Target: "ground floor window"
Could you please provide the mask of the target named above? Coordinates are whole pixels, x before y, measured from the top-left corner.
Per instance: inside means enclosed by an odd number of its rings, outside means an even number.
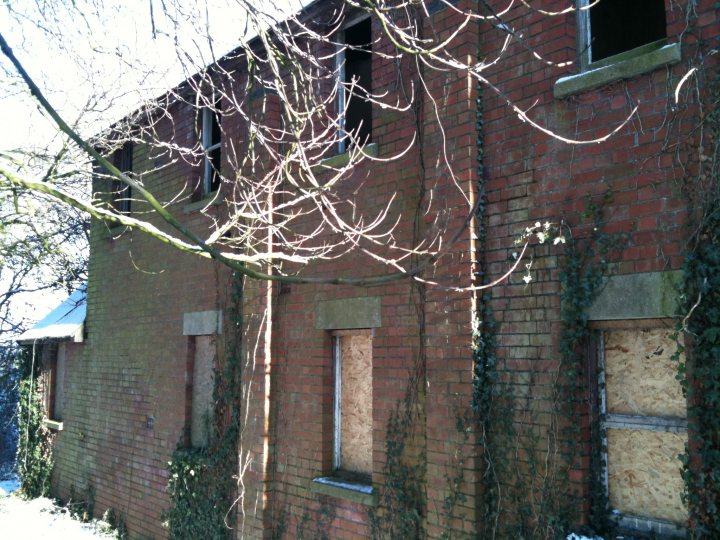
[[[684,486],[681,474],[681,463],[677,456],[684,453],[687,440],[687,403],[677,376],[677,361],[671,358],[677,349],[670,327],[651,328],[615,328],[602,330],[599,342],[600,403],[606,465],[605,480],[611,511],[625,527],[661,533],[670,533],[685,522],[688,514],[681,498]]]
[[[48,419],[57,422],[62,422],[64,403],[64,385],[66,358],[65,343],[49,343],[42,346],[42,360],[44,380],[43,386],[44,392],[45,411]]]
[[[372,335],[370,330],[333,331],[334,389],[334,442],[333,463],[336,473],[353,475],[359,480],[371,481],[372,463]]]
[[[187,405],[187,427],[190,446],[197,448],[203,448],[208,445],[213,416],[213,404],[215,357],[215,340],[213,335],[190,336],[189,342],[186,399]]]

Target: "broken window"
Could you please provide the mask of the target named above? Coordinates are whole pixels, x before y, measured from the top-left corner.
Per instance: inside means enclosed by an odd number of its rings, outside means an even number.
[[[611,509],[624,527],[662,534],[672,534],[687,518],[687,510],[681,499],[684,487],[679,456],[684,453],[687,440],[687,405],[681,386],[677,379],[677,363],[672,357],[677,349],[671,330],[665,328],[608,330],[603,332],[599,350],[602,427],[605,434],[606,450],[606,485]]]
[[[196,448],[203,448],[208,445],[213,416],[214,368],[215,360],[215,347],[213,336],[208,335],[189,336],[189,344],[186,395],[186,426],[189,437],[189,444]]]
[[[219,100],[211,107],[205,107],[201,109],[201,115],[200,138],[203,154],[203,166],[200,190],[200,195],[204,196],[218,189],[220,185],[221,157],[221,129],[220,125],[221,117],[220,104]]]
[[[372,108],[369,96],[372,91],[371,21],[369,17],[360,21],[346,27],[342,32],[340,42],[342,47],[339,52],[337,59],[339,66],[339,79],[342,84],[338,92],[338,106],[341,130],[339,148],[340,154],[346,151],[355,144],[363,145],[372,141]]]
[[[353,476],[355,480],[371,483],[372,468],[372,335],[370,330],[348,330],[333,332],[334,368],[334,444],[333,462],[335,471]]]
[[[666,17],[664,0],[647,0],[630,2],[622,0],[580,0],[578,4],[580,8],[579,13],[581,54],[581,62],[586,69],[590,64],[656,41],[666,39]]]
[[[112,189],[111,202],[112,206],[115,211],[121,214],[130,214],[131,210],[131,187],[119,179],[113,177],[111,191]],[[133,143],[128,141],[119,149],[114,152],[112,157],[113,165],[123,173],[131,173],[133,169]]]

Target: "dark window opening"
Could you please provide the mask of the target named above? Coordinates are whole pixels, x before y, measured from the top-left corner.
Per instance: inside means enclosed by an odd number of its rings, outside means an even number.
[[[666,18],[664,0],[601,0],[590,8],[590,62],[595,62],[603,59],[661,39],[666,38]]]
[[[343,81],[345,89],[343,96],[342,110],[344,108],[344,134],[351,134],[354,140],[361,145],[372,141],[372,106],[368,96],[372,92],[371,49],[371,20],[368,18],[344,30],[344,42],[346,46],[344,53],[344,70]],[[341,142],[341,151],[345,151],[353,143],[346,135]]]
[[[119,179],[113,177],[111,186],[112,194],[112,206],[115,211],[121,214],[129,214],[131,211],[131,187]],[[133,142],[126,142],[120,149],[114,152],[113,157],[113,165],[123,173],[131,173],[133,169]]]
[[[221,169],[221,126],[220,103],[218,102],[212,107],[207,107],[202,109],[200,136],[203,153],[203,171],[200,196],[204,196],[218,189],[220,185],[221,179],[220,173]]]

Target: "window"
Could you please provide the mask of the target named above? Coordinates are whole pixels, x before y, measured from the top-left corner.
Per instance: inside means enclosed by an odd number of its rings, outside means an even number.
[[[44,397],[46,414],[48,419],[54,422],[62,422],[64,403],[64,385],[66,357],[64,343],[58,344],[47,344],[43,346],[44,386]]]
[[[340,132],[339,153],[345,152],[355,143],[362,145],[372,141],[372,107],[368,95],[372,92],[371,51],[371,18],[366,18],[345,28],[340,37],[341,48],[337,56],[339,79],[341,83],[338,93],[338,110],[340,114]]]
[[[186,428],[189,445],[196,448],[202,448],[208,445],[213,416],[214,365],[215,353],[215,345],[213,336],[209,335],[189,336],[188,359],[186,385]]]
[[[579,9],[581,59],[581,67],[586,68],[591,64],[650,43],[666,38],[666,18],[664,0],[629,1],[625,0],[600,0],[593,4],[592,0],[580,0],[578,6],[590,9]]]
[[[638,329],[604,330],[599,343],[601,417],[606,447],[606,487],[612,512],[626,528],[662,534],[677,534],[679,525],[687,520],[687,510],[680,498],[684,488],[678,456],[684,453],[687,440],[686,400],[676,379],[677,365],[671,358],[677,347],[671,336],[672,331],[666,328]]]
[[[371,484],[372,464],[372,335],[370,330],[348,330],[333,332],[334,386],[334,436],[333,461],[334,475],[367,484]]]
[[[112,184],[111,204],[114,210],[119,213],[124,214],[130,214],[131,210],[131,187],[119,179],[113,177]],[[133,148],[134,146],[132,142],[125,142],[121,148],[113,153],[112,160],[114,166],[124,173],[130,173],[133,169]]]
[[[200,189],[200,195],[204,196],[218,189],[220,185],[221,157],[221,132],[220,123],[221,119],[220,103],[218,100],[213,107],[206,107],[202,108],[200,132],[200,139],[203,152],[203,165]]]

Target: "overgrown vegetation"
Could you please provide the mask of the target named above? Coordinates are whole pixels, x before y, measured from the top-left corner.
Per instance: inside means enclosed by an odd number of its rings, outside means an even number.
[[[593,512],[594,532],[608,532],[611,525],[606,518],[605,493],[601,479],[603,465],[599,457],[599,444],[593,445],[591,464],[592,487],[590,494],[581,492],[582,487],[572,480],[572,471],[580,468],[581,425],[588,406],[583,378],[586,367],[583,347],[591,340],[586,314],[597,295],[608,267],[608,254],[612,247],[612,238],[602,232],[604,206],[609,200],[599,202],[590,200],[585,217],[595,223],[591,237],[581,240],[574,239],[568,227],[562,237],[566,243],[560,272],[561,290],[561,325],[558,364],[549,371],[546,362],[530,362],[526,371],[511,374],[498,364],[496,353],[497,340],[490,295],[481,297],[473,330],[473,356],[475,364],[473,387],[473,410],[484,474],[479,499],[481,538],[556,538],[568,532],[578,519],[583,497],[590,497],[596,509],[602,508],[602,512]],[[593,437],[597,442],[600,433],[594,433]]]
[[[17,424],[16,420],[18,396],[19,375],[16,363],[17,348],[7,345],[0,345],[0,480],[9,474],[13,468],[17,449]]]
[[[695,234],[686,254],[684,268],[684,293],[678,326],[678,359],[688,346],[689,353],[688,364],[678,362],[678,376],[688,397],[688,415],[689,439],[687,451],[681,458],[683,462],[683,476],[686,488],[684,499],[689,511],[689,528],[692,538],[716,538],[720,536],[720,384],[720,107],[720,72],[706,74],[710,99],[704,105],[709,109],[698,129],[699,146],[692,155],[697,158],[694,164],[695,175],[689,176],[684,187],[692,209],[691,226]]]
[[[233,291],[229,312],[230,327],[225,347],[225,353],[221,370],[216,370],[214,397],[215,406],[207,448],[188,448],[182,444],[176,449],[168,466],[170,478],[168,487],[171,505],[163,514],[171,540],[205,539],[212,540],[223,540],[235,537],[233,504],[234,496],[234,477],[237,473],[237,449],[240,426],[240,396],[241,350],[243,325],[242,306],[244,277],[236,273],[233,277]]]
[[[165,516],[168,522],[170,539],[189,539],[206,538],[214,540],[222,540],[230,537],[229,530],[225,523],[225,516],[228,510],[226,503],[227,495],[224,489],[228,486],[218,486],[216,482],[217,468],[207,451],[203,449],[177,448],[168,467],[170,478],[168,487],[171,497],[172,506]]]
[[[414,379],[408,386],[404,400],[398,403],[388,422],[386,437],[386,451],[383,471],[385,478],[378,507],[371,510],[372,537],[376,539],[395,538],[415,539],[423,537],[424,525],[424,493],[425,461],[417,458],[418,449],[413,447],[414,443],[413,437],[419,427],[416,385],[418,381]]]
[[[38,388],[37,379],[40,371],[39,360],[35,356],[34,348],[25,347],[19,354],[20,380],[18,399],[18,431],[17,468],[20,475],[21,489],[24,496],[28,498],[34,498],[48,495],[50,488],[50,480],[53,468],[52,447],[52,436],[50,431],[43,426],[44,410],[41,395]]]
[[[683,383],[688,399],[688,414],[690,435],[689,448],[683,458],[683,475],[686,485],[685,501],[690,513],[690,523],[694,538],[717,538],[720,534],[720,510],[717,505],[720,500],[720,233],[720,207],[715,207],[709,214],[700,235],[700,241],[694,251],[688,255],[684,270],[686,302],[684,307],[688,317],[680,324],[692,349],[690,376],[684,363],[679,363],[679,377]],[[680,352],[684,351],[682,344]]]

